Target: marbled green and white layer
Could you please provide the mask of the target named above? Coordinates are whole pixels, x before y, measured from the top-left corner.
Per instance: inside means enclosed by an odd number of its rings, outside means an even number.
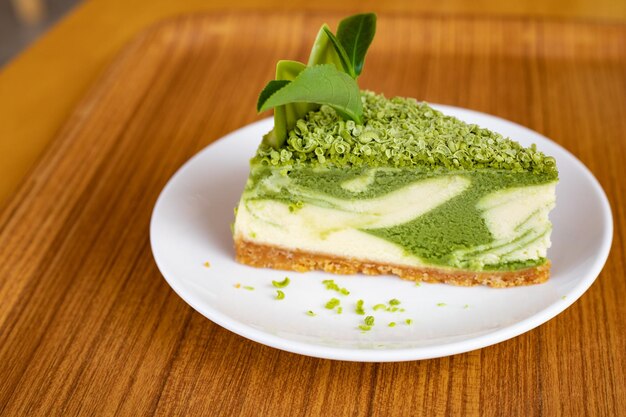
[[[429,265],[470,270],[512,270],[544,264],[551,230],[548,214],[554,204],[558,173],[555,159],[538,151],[534,145],[527,148],[497,133],[443,114],[424,103],[398,97],[390,99],[370,92],[361,92],[364,114],[363,125],[341,119],[328,105],[310,112],[289,132],[287,141],[278,148],[262,143],[251,162],[251,174],[240,203],[235,226],[235,236],[262,243],[339,256],[345,256],[401,265],[423,266]]]
[[[555,179],[547,176],[496,171],[452,171],[438,172],[396,168],[345,169],[333,168],[270,168],[259,165],[254,167],[238,208],[234,236],[254,242],[319,253],[408,266],[432,266],[473,270],[509,270],[544,264],[550,240],[551,225],[547,216],[555,201]]]

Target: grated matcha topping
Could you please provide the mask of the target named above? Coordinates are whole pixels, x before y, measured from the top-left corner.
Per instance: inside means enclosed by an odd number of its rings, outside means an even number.
[[[555,159],[540,152],[533,146],[527,148],[499,134],[475,125],[468,124],[431,108],[428,104],[411,99],[397,97],[389,99],[368,91],[361,91],[364,110],[364,124],[360,125],[351,120],[343,121],[330,106],[324,106],[299,120],[286,141],[278,150],[262,143],[253,161],[264,165],[281,166],[296,166],[301,165],[349,167],[422,167],[428,169],[443,169],[464,170],[493,169],[552,174],[556,176],[557,169]]]

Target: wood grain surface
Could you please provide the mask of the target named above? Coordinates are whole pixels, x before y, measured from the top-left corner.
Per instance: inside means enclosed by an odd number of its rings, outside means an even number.
[[[402,363],[366,364],[315,359],[272,349],[232,334],[196,313],[168,287],[156,268],[150,252],[148,228],[152,206],[166,181],[186,159],[218,137],[260,117],[254,113],[256,97],[279,59],[305,59],[320,22],[337,23],[339,14],[268,13],[224,13],[183,18],[160,24],[138,37],[121,55],[88,94],[0,216],[0,414],[8,416],[94,415],[391,416],[535,416],[539,415],[608,416],[626,415],[626,287],[624,259],[626,184],[624,180],[626,153],[626,25],[508,18],[391,14],[379,15],[379,30],[359,84],[369,89],[470,108],[498,115],[539,131],[569,149],[593,171],[610,197],[616,224],[612,253],[604,270],[590,290],[568,310],[546,324],[517,338],[477,351],[440,359]]]

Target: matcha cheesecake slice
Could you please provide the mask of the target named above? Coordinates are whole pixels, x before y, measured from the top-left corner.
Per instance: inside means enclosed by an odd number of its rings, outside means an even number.
[[[237,260],[250,266],[301,271],[320,270],[335,273],[393,274],[406,279],[462,285],[516,286],[543,282],[549,278],[550,263],[546,256],[550,243],[551,224],[547,216],[555,204],[555,186],[559,178],[555,160],[532,147],[527,148],[499,134],[445,115],[422,102],[399,97],[390,99],[358,88],[356,81],[365,53],[353,39],[373,38],[375,15],[355,15],[341,22],[335,37],[325,24],[320,31],[307,65],[291,61],[279,61],[275,77],[260,95],[258,110],[274,107],[275,128],[265,136],[250,164],[250,175],[237,209],[233,233]]]
[[[550,243],[551,225],[547,215],[555,205],[555,187],[558,177],[555,161],[532,147],[526,148],[495,133],[444,115],[423,103],[401,98],[387,99],[382,96],[363,92],[364,125],[343,121],[332,108],[325,106],[298,121],[284,145],[278,150],[262,143],[251,163],[251,173],[237,210],[234,232],[237,260],[248,265],[302,271],[317,269],[338,273],[394,274],[407,279],[463,285],[484,284],[499,287],[543,282],[549,277],[549,262],[545,256]]]

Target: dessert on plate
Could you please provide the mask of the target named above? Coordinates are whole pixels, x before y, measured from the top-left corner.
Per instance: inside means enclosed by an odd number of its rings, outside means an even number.
[[[314,44],[308,64],[291,61],[279,61],[275,80],[269,82],[259,97],[258,110],[274,109],[274,128],[264,138],[250,164],[250,175],[235,214],[234,237],[237,261],[251,266],[301,271],[318,270],[342,274],[391,274],[417,281],[502,287],[539,283],[549,279],[550,263],[546,256],[550,242],[551,224],[547,216],[555,204],[555,187],[559,177],[555,161],[532,146],[527,148],[497,133],[446,115],[424,103],[408,98],[392,98],[359,89],[356,79],[363,67],[366,52],[374,36],[376,17],[372,14],[361,14],[342,20],[335,35],[326,25],[322,26]]]

